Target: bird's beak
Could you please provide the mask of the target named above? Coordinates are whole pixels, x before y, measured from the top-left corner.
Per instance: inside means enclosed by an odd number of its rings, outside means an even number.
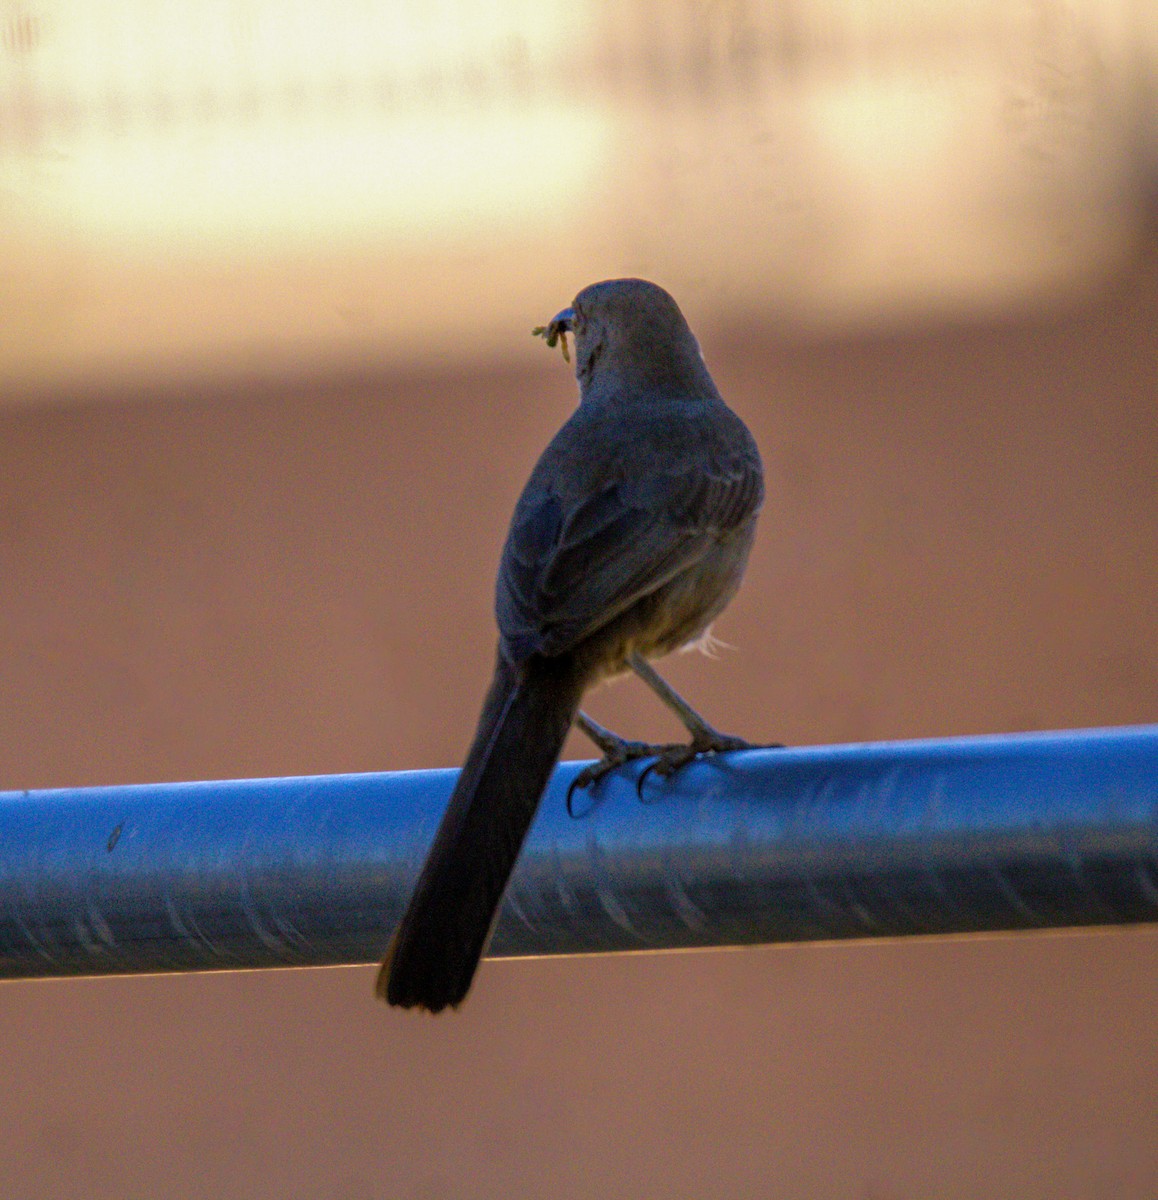
[[[574,320],[574,312],[572,308],[566,308],[560,312],[545,326],[536,327],[532,331],[533,336],[543,336],[549,348],[554,348],[557,343],[561,342],[562,353],[565,361],[571,362],[565,335],[573,330]]]
[[[549,334],[560,334],[573,331],[575,311],[569,306],[557,314],[548,325]]]

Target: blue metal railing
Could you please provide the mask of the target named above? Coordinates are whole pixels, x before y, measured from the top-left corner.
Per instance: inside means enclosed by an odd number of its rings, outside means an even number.
[[[747,752],[694,763],[671,780],[648,779],[641,801],[634,788],[640,765],[607,778],[594,796],[579,793],[570,817],[563,798],[581,763],[557,768],[508,891],[491,950],[494,955],[547,954],[1158,921],[1158,726],[1133,728]],[[370,962],[380,957],[421,865],[454,779],[453,770],[385,774],[0,793],[0,978]]]

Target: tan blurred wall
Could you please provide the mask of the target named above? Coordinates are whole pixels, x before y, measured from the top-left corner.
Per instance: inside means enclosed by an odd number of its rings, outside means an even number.
[[[433,1021],[385,1011],[370,1000],[370,969],[0,985],[5,1118],[0,1129],[0,1194],[6,1197],[788,1197],[1151,1200],[1158,1194],[1158,1045],[1153,1020],[1158,930],[491,964],[462,1014]],[[473,726],[492,650],[491,579],[510,506],[536,453],[573,404],[573,381],[546,352],[539,368],[439,377],[364,376],[317,385],[243,379],[0,412],[0,787],[22,787],[443,766],[457,763]],[[1142,722],[1158,720],[1158,246],[1137,275],[1087,309],[1029,324],[835,343],[786,341],[767,330],[705,332],[705,350],[725,393],[754,429],[766,457],[770,498],[744,589],[716,631],[739,651],[673,662],[670,677],[725,729],[802,743]],[[632,735],[668,732],[664,716],[628,681],[597,695],[592,711]]]

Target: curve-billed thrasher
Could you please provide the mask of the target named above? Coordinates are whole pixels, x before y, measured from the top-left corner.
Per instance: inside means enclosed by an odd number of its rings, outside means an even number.
[[[763,496],[761,459],[749,430],[722,400],[681,311],[666,290],[646,281],[623,278],[586,287],[541,333],[552,347],[572,331],[581,402],[537,462],[516,507],[500,563],[496,600],[499,640],[496,666],[478,728],[429,856],[378,977],[377,993],[392,1004],[436,1011],[460,1004],[469,989],[521,846],[575,717],[605,754],[575,782],[585,787],[627,759],[656,754],[654,769],[667,775],[700,753],[743,748],[748,744],[712,730],[646,662],[702,638],[740,585]],[[653,746],[620,740],[578,712],[582,693],[597,681],[629,669],[640,675],[679,715],[693,736],[689,745]]]

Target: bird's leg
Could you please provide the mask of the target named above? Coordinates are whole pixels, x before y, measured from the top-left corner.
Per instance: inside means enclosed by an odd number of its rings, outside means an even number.
[[[714,728],[675,691],[644,658],[636,652],[628,656],[628,663],[631,668],[676,715],[691,735],[693,745],[700,751],[723,751],[753,748],[751,744],[742,739],[721,733]]]
[[[605,760],[611,760],[608,770],[638,758],[654,755],[658,748],[652,744],[624,739],[600,724],[584,712],[580,711],[576,719],[577,726],[603,753]]]
[[[742,738],[723,734],[714,728],[675,691],[642,656],[633,652],[628,658],[629,666],[679,718],[691,735],[691,742],[656,748],[656,761],[643,772],[637,786],[641,789],[646,776],[653,771],[667,778],[701,754],[760,748],[784,748],[778,743],[767,743],[758,747]]]

